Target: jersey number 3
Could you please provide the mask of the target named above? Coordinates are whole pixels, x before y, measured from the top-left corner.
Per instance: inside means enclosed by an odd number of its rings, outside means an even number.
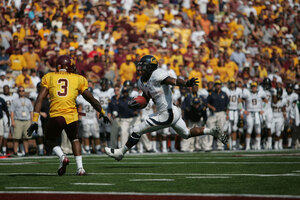
[[[58,79],[58,84],[60,84],[60,91],[57,92],[57,95],[60,96],[67,96],[68,90],[68,80],[66,79],[60,78],[62,79]]]

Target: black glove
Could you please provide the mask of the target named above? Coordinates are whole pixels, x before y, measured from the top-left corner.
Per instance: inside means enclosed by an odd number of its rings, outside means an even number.
[[[186,87],[193,87],[194,85],[198,85],[199,81],[198,82],[198,78],[192,78],[186,82]]]
[[[134,109],[135,110],[140,108],[140,104],[136,102],[134,98],[132,99],[128,102],[128,106],[130,109]]]
[[[110,119],[105,115],[100,115],[100,119],[102,117],[103,118],[103,122],[106,124],[111,123]]]
[[[27,130],[27,135],[28,137],[32,136],[33,132],[36,131],[37,133],[38,129],[38,124],[35,122],[33,122]]]

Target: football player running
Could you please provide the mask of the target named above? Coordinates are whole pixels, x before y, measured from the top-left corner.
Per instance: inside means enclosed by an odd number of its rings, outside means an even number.
[[[155,104],[157,110],[154,114],[149,116],[141,123],[137,126],[134,126],[133,130],[126,144],[119,149],[114,149],[106,147],[105,151],[107,155],[119,161],[122,159],[127,151],[137,144],[142,134],[162,129],[168,127],[172,127],[182,138],[187,139],[191,137],[195,137],[201,135],[212,135],[218,138],[222,143],[226,144],[227,138],[222,131],[220,127],[218,127],[211,129],[204,127],[195,127],[189,130],[182,118],[180,109],[172,104],[172,95],[171,86],[190,87],[197,85],[198,82],[196,78],[192,78],[187,81],[180,79],[171,78],[168,73],[168,72],[158,67],[158,63],[155,57],[151,55],[146,55],[141,58],[137,65],[137,71],[141,77],[138,81],[138,86],[143,92],[143,96],[148,102],[151,98]],[[134,99],[128,103],[128,106],[133,109],[137,109],[142,108],[139,103],[137,103]]]
[[[262,89],[265,94],[266,100],[264,105],[263,106],[263,112],[264,110],[263,116],[263,120],[265,124],[267,131],[267,138],[266,149],[272,149],[272,138],[271,129],[273,117],[272,108],[271,109],[272,93],[271,88],[272,86],[271,81],[269,78],[265,78],[262,83]]]
[[[46,141],[55,154],[59,157],[59,164],[58,175],[62,176],[66,171],[66,167],[69,163],[69,160],[63,152],[58,141],[61,136],[62,129],[64,129],[71,143],[77,166],[77,175],[85,175],[85,171],[83,168],[80,144],[78,137],[78,114],[75,101],[79,93],[100,113],[100,117],[102,117],[106,123],[110,122],[100,104],[98,100],[95,99],[88,89],[88,83],[85,77],[74,73],[76,69],[71,56],[63,55],[56,60],[56,72],[50,72],[43,77],[41,83],[41,89],[34,106],[34,114],[31,126],[27,129],[27,133],[30,137],[34,131],[37,131],[38,127],[37,121],[39,117],[43,99],[49,94],[50,96],[50,118],[47,123],[45,133]]]
[[[246,150],[250,150],[250,145],[251,135],[254,127],[255,127],[256,137],[256,143],[254,148],[257,150],[261,150],[261,120],[260,118],[263,113],[263,102],[267,102],[266,101],[265,93],[261,90],[257,90],[257,82],[252,82],[251,85],[251,90],[244,89],[242,98],[245,100],[245,109],[244,114],[246,115],[247,131],[245,142],[246,142]],[[243,117],[243,115],[240,116]]]
[[[231,135],[232,145],[231,144],[232,150],[236,150],[237,149],[236,142],[237,134],[236,134],[238,129],[239,111],[243,110],[242,109],[242,91],[241,89],[236,87],[235,79],[233,78],[232,77],[229,81],[229,88],[225,87],[221,89],[226,93],[229,98],[229,102],[228,109],[229,109],[228,118],[227,120],[229,120],[228,134]]]
[[[275,138],[274,149],[278,150],[279,149],[283,149],[282,142],[282,138],[281,133],[284,127],[284,122],[287,118],[286,113],[286,100],[283,100],[282,97],[282,92],[283,94],[282,88],[278,88],[273,92],[272,97],[272,106],[273,114],[272,129],[272,134],[276,133],[275,134]]]

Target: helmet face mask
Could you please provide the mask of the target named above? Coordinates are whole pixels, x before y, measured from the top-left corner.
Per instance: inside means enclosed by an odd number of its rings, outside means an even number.
[[[271,81],[269,78],[265,78],[262,83],[263,88],[266,90],[270,90],[272,86]]]
[[[290,94],[294,91],[293,90],[294,87],[292,83],[288,83],[286,89],[287,93]]]
[[[137,65],[137,74],[140,75],[143,81],[148,81],[148,80],[152,74],[152,72],[156,70],[158,66],[158,63],[155,57],[151,55],[145,55],[147,56],[143,56]]]
[[[108,88],[108,80],[106,78],[102,78],[100,83],[101,87],[102,92],[103,91],[106,91]]]

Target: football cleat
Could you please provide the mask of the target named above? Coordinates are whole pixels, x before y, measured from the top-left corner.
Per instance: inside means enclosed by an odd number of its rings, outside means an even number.
[[[64,175],[66,171],[66,167],[69,163],[69,159],[64,155],[63,155],[60,160],[60,163],[58,171],[58,175],[60,176]]]
[[[107,147],[105,147],[105,152],[108,156],[113,158],[118,161],[122,160],[124,156],[124,155],[120,149],[114,149]]]
[[[84,169],[82,168],[78,168],[77,171],[76,175],[81,176],[87,175],[86,174],[86,173]]]
[[[211,132],[212,136],[216,137],[217,139],[221,141],[224,145],[227,144],[228,139],[227,137],[221,129],[220,127],[216,127],[212,129]]]

